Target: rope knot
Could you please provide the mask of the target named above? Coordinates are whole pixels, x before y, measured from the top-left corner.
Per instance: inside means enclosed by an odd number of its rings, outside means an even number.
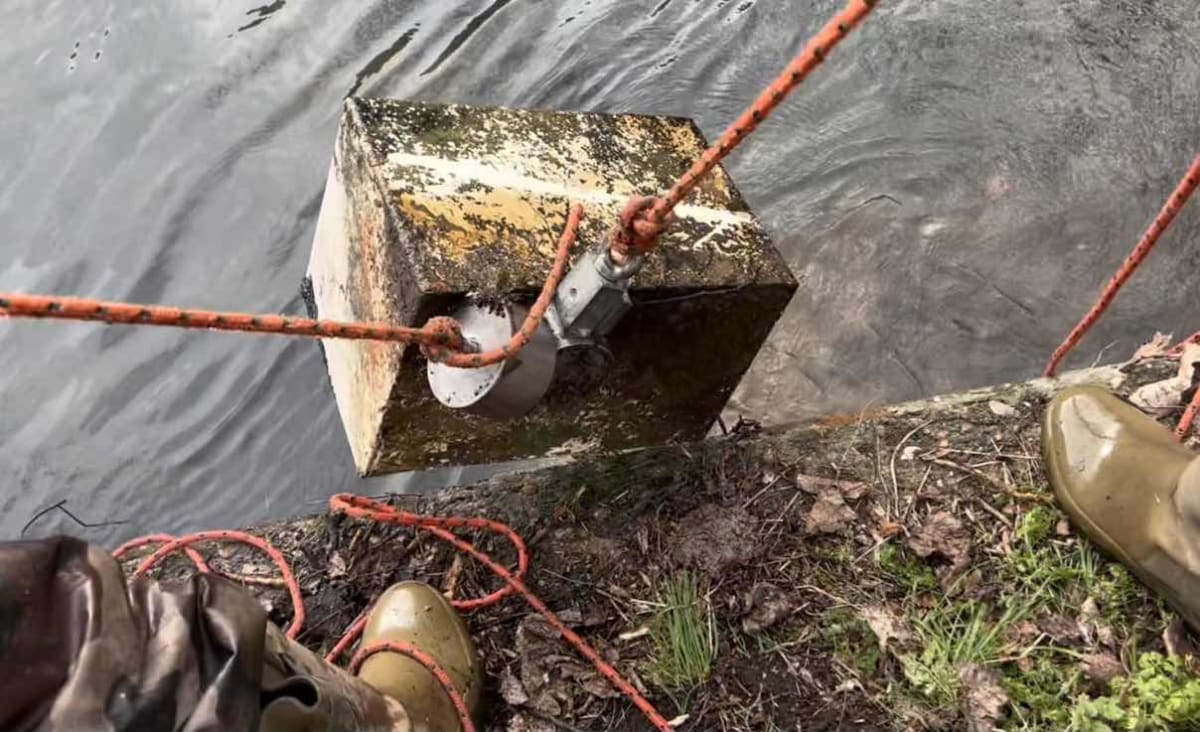
[[[638,196],[634,195],[626,204],[619,217],[619,221],[612,234],[610,248],[615,260],[619,263],[623,263],[631,258],[644,255],[655,246],[661,233],[674,218],[673,214],[668,214],[666,218],[658,218],[653,212],[662,199],[651,196]]]
[[[463,344],[462,332],[460,325],[454,318],[446,316],[436,316],[428,320],[422,330],[430,336],[431,341],[420,345],[422,354],[431,361],[438,362],[442,361],[453,351],[461,351]]]

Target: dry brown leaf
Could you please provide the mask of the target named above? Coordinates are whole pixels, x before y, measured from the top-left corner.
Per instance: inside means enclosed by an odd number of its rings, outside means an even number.
[[[575,608],[569,608],[560,611],[557,613],[560,620],[570,627],[577,627],[583,624],[583,615],[581,611]]]
[[[1019,645],[1027,645],[1041,634],[1040,630],[1036,625],[1031,622],[1026,620],[1018,624],[1007,634]]]
[[[512,706],[521,706],[525,704],[529,701],[529,697],[519,679],[516,678],[510,666],[505,666],[502,672],[500,687],[500,694],[506,703]]]
[[[348,571],[346,562],[339,552],[334,551],[329,558],[327,566],[327,575],[330,579],[334,579],[346,576]]]
[[[1100,616],[1098,605],[1095,599],[1089,596],[1081,605],[1079,613],[1076,618],[1076,622],[1079,635],[1087,644],[1091,645],[1095,636],[1095,631],[1096,621]]]
[[[878,640],[880,652],[886,652],[891,642],[895,640],[899,646],[912,641],[914,637],[910,626],[906,618],[883,605],[869,605],[859,611],[859,616],[870,628]]]
[[[1001,401],[995,400],[991,400],[988,404],[990,411],[997,416],[1007,418],[1014,417],[1019,414],[1018,410],[1010,405]]]
[[[1063,615],[1051,615],[1040,618],[1037,622],[1038,628],[1056,643],[1072,643],[1080,640],[1080,626],[1078,621]]]
[[[1164,629],[1162,636],[1168,655],[1177,656],[1198,656],[1198,649],[1190,635],[1184,621],[1176,616]]]
[[[1138,347],[1138,348],[1128,362],[1131,364],[1146,360],[1165,356],[1169,350],[1172,339],[1172,334],[1164,334],[1160,332],[1156,332],[1154,336],[1147,342]]]
[[[847,500],[857,500],[870,491],[870,485],[860,481],[844,481],[799,474],[796,477],[797,486],[802,490],[810,494],[820,496],[832,490],[838,493]]]
[[[1080,663],[1080,668],[1085,677],[1101,688],[1106,688],[1111,680],[1119,676],[1124,675],[1125,671],[1118,659],[1110,653],[1083,654]]]
[[[1183,392],[1190,386],[1190,379],[1184,379],[1177,377],[1172,377],[1167,379],[1147,384],[1135,390],[1129,397],[1130,402],[1144,412],[1157,416],[1166,416],[1181,405]]]
[[[1005,715],[1010,699],[1000,684],[998,674],[978,664],[966,664],[959,668],[959,678],[964,687],[963,710],[970,732],[990,732],[995,729],[998,721]]]
[[[1184,392],[1191,387],[1193,378],[1195,364],[1200,363],[1200,344],[1188,342],[1183,348],[1176,376],[1141,386],[1130,395],[1130,402],[1143,411],[1156,416],[1166,416],[1182,406]]]
[[[942,557],[950,562],[951,568],[943,579],[950,579],[956,576],[968,565],[969,558],[970,541],[968,533],[959,520],[948,512],[942,511],[929,516],[916,534],[908,540],[908,546],[921,557],[926,558],[936,556]]]
[[[773,626],[790,614],[793,607],[791,602],[784,592],[776,586],[764,583],[756,585],[747,596],[746,601],[747,613],[742,622],[742,628],[745,633],[753,635],[761,632]]]
[[[847,506],[841,494],[834,490],[828,490],[821,494],[810,510],[806,520],[805,529],[808,534],[829,534],[844,533],[850,522],[856,518],[855,512]]]

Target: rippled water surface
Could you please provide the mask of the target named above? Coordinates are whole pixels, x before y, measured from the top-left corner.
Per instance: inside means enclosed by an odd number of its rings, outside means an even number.
[[[0,0],[0,288],[248,310],[301,312],[298,296],[342,100],[348,93],[467,103],[690,115],[712,137],[840,5],[840,0],[280,0],[254,8],[252,0]],[[1129,248],[1200,146],[1200,6],[1193,0],[890,0],[728,164],[800,279],[802,287],[730,408],[778,424],[818,413],[1032,375]],[[308,341],[62,324],[0,323],[0,537],[13,538],[39,509],[60,501],[81,521],[129,523],[83,529],[62,511],[45,515],[27,533],[69,530],[107,542],[148,530],[198,529],[316,510],[337,490],[377,491],[390,486],[357,482],[317,349]],[[1194,205],[1074,361],[1122,357],[1154,330],[1190,331],[1200,327],[1200,205]]]

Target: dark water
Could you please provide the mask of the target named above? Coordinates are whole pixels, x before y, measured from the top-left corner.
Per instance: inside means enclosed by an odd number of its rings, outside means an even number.
[[[342,98],[350,92],[438,101],[690,115],[715,136],[841,0],[423,0],[281,0],[256,8],[251,0],[0,0],[0,288],[262,311],[300,312],[297,285],[304,271]],[[1193,0],[891,0],[730,163],[733,175],[803,281],[800,291],[732,407],[777,424],[821,412],[1032,375],[1123,256],[1200,146],[1200,5]],[[60,500],[84,521],[127,520],[128,524],[84,530],[58,511],[38,521],[30,535],[65,529],[108,542],[140,532],[240,525],[278,515],[317,510],[335,490],[377,492],[400,484],[357,482],[317,349],[312,343],[253,337],[53,324],[3,323],[0,334],[0,537],[14,537],[37,510]],[[1200,205],[1193,205],[1074,363],[1122,357],[1154,330],[1200,328]]]

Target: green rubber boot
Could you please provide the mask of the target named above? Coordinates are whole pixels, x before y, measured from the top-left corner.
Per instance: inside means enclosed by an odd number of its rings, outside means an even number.
[[[1078,528],[1166,600],[1194,629],[1200,629],[1200,461],[1195,453],[1180,445],[1169,430],[1111,393],[1097,387],[1074,387],[1061,392],[1047,408],[1043,432],[1043,450],[1049,478],[1059,501]]]
[[[258,732],[413,732],[406,710],[396,701],[385,696],[362,680],[327,662],[296,642],[289,640],[281,630],[268,623],[263,652],[263,673],[260,697],[262,709]]]
[[[362,648],[381,641],[406,642],[430,655],[448,674],[468,705],[473,717],[477,718],[482,685],[482,671],[473,642],[464,622],[444,596],[428,585],[415,582],[405,582],[393,586],[384,593],[370,612],[361,641]],[[459,715],[438,680],[420,663],[402,654],[384,652],[371,656],[360,668],[359,677],[384,694],[400,703],[408,714],[414,732],[457,732],[461,730]]]

